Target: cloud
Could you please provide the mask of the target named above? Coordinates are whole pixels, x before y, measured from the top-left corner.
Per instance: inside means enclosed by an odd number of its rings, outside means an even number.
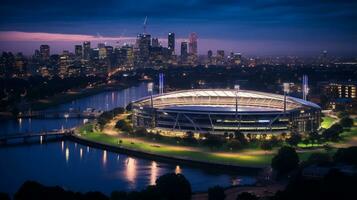
[[[11,41],[15,42],[24,41],[24,42],[31,41],[43,42],[58,41],[68,42],[89,41],[131,41],[135,40],[135,37],[104,37],[99,35],[97,36],[90,35],[74,34],[51,33],[35,32],[29,32],[9,31],[4,31],[0,32],[0,41]]]

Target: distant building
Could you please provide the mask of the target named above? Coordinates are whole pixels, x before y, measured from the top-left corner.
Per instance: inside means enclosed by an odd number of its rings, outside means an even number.
[[[91,56],[91,43],[89,41],[85,41],[83,44],[83,58],[86,60],[90,60]]]
[[[137,45],[139,50],[138,55],[138,61],[141,66],[142,64],[142,66],[147,64],[149,60],[150,54],[151,35],[149,34],[143,33],[145,34],[139,34],[137,37]]]
[[[171,31],[168,35],[168,49],[171,50],[171,51],[174,55],[175,51],[175,33],[171,33]]]
[[[323,95],[327,98],[327,104],[326,106],[331,109],[337,109],[335,110],[346,109],[351,109],[351,108],[356,106],[357,100],[356,92],[357,86],[357,82],[331,82],[327,83],[322,83],[322,91]]]
[[[188,48],[188,43],[184,41],[185,42],[181,42],[181,63],[185,64],[186,62],[187,64],[188,50],[187,52]]]
[[[207,62],[208,64],[212,64],[213,54],[212,50],[208,50],[207,55]]]
[[[197,43],[198,37],[196,33],[191,33],[189,37],[189,54],[194,55],[196,55],[197,57],[198,51],[198,45]]]
[[[41,59],[44,60],[49,60],[50,56],[50,46],[48,45],[41,45],[40,47],[40,51]]]
[[[158,38],[152,38],[151,46],[154,47],[159,47],[160,46]]]
[[[75,45],[75,57],[79,59],[82,58],[83,52],[83,50],[82,45]]]
[[[217,50],[216,60],[216,64],[218,65],[222,65],[225,64],[225,54],[224,50]]]

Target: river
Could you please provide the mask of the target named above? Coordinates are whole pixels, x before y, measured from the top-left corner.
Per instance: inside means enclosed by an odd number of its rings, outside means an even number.
[[[21,184],[27,180],[34,180],[46,185],[58,185],[71,190],[83,192],[92,191],[99,191],[109,194],[114,190],[139,190],[144,188],[148,185],[153,184],[160,175],[171,172],[182,173],[190,181],[193,191],[205,191],[210,187],[217,185],[223,186],[242,185],[253,184],[255,180],[254,176],[240,173],[239,171],[235,172],[229,172],[218,170],[211,170],[203,169],[187,166],[180,166],[170,163],[157,162],[157,161],[139,158],[123,154],[114,153],[81,145],[70,141],[53,142],[0,147],[0,192],[6,192],[12,194],[17,191]],[[146,83],[141,84],[123,90],[104,92],[50,108],[50,110],[60,110],[79,109],[83,110],[89,107],[102,110],[108,110],[120,106],[124,106],[136,99],[148,95]],[[33,119],[11,120],[0,122],[0,126],[1,134],[8,134],[22,132],[51,130],[56,129],[73,127],[83,123],[83,119],[78,119],[71,118],[67,119]]]

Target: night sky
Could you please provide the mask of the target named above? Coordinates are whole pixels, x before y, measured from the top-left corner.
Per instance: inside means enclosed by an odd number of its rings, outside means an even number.
[[[162,39],[162,44],[166,45],[167,32],[175,32],[179,42],[187,38],[190,32],[196,32],[199,37],[199,50],[202,55],[209,49],[215,50],[238,51],[248,55],[317,55],[324,50],[328,50],[329,54],[338,55],[357,55],[357,0],[311,0],[307,1],[295,0],[269,0],[265,1],[251,0],[113,0],[59,0],[55,1],[45,0],[1,0],[0,11],[0,50],[21,51],[28,55],[41,44],[46,43],[51,45],[52,53],[57,53],[64,49],[73,50],[73,45],[88,39],[97,42],[106,42],[114,46],[126,42],[133,42],[137,34],[143,31],[143,22],[146,15],[148,19],[148,32],[154,36]]]

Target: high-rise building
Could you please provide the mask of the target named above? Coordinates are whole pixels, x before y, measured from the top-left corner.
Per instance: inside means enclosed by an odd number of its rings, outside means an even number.
[[[189,54],[192,55],[196,55],[196,57],[198,52],[197,41],[198,37],[196,33],[191,33],[189,37]]]
[[[184,42],[181,42],[181,61],[182,63],[186,63],[187,62],[188,52],[187,53],[188,47],[188,43],[186,41],[182,41]]]
[[[139,64],[143,65],[147,64],[149,60],[150,54],[151,35],[149,34],[145,34],[145,33],[143,34],[139,34],[137,37],[137,45],[139,49],[138,55],[139,59]]]
[[[151,46],[154,47],[159,47],[160,46],[158,38],[152,38]]]
[[[212,50],[208,50],[207,55],[207,60],[208,64],[212,64],[212,58],[213,54]]]
[[[82,50],[82,45],[75,45],[75,57],[78,58],[82,58],[83,48]]]
[[[83,58],[86,60],[90,60],[91,54],[91,45],[90,41],[85,41],[83,44]]]
[[[41,59],[44,60],[49,60],[50,56],[50,46],[48,45],[41,45],[40,48]]]
[[[168,49],[172,51],[173,54],[175,51],[175,33],[170,32],[169,34],[168,32]]]
[[[216,64],[220,65],[224,64],[225,60],[225,54],[224,50],[217,50],[216,60]]]

